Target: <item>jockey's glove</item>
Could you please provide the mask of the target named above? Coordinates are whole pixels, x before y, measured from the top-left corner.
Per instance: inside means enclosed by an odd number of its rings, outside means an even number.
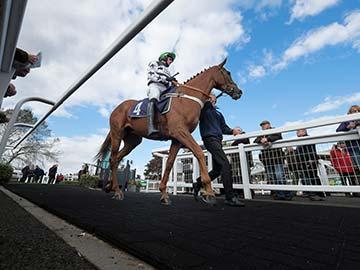
[[[176,81],[176,78],[172,76],[168,77],[165,79],[170,82],[172,81]]]

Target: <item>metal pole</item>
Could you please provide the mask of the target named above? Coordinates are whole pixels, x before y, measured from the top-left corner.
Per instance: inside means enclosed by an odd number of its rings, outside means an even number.
[[[15,122],[17,118],[21,108],[25,103],[32,101],[36,101],[51,105],[52,105],[56,104],[52,101],[38,97],[29,97],[31,98],[26,98],[19,101],[16,105],[12,114],[11,118],[3,135],[1,139],[0,148],[0,158],[1,158],[5,150],[6,144],[10,135],[12,128],[16,125],[23,124],[21,123],[15,124]]]
[[[17,42],[22,23],[23,18],[25,11],[27,0],[1,0],[0,19],[0,107],[1,107],[4,95],[15,70],[12,67],[13,59],[15,52]]]
[[[34,128],[28,131],[19,141],[14,147],[15,148],[22,142],[53,112],[67,99],[83,84],[101,68],[105,64],[121,49],[129,42],[157,16],[175,0],[157,0],[152,3],[140,16],[136,21],[131,24],[105,52],[103,56],[96,64],[88,69],[66,92],[47,113],[35,124]]]
[[[244,194],[244,198],[247,199],[252,199],[252,197],[250,187],[250,179],[249,175],[248,162],[245,150],[244,149],[244,143],[243,145],[242,143],[238,145],[240,161],[240,165],[242,178]]]

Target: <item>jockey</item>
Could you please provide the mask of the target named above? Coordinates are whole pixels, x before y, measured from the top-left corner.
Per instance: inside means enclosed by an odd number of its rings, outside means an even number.
[[[159,100],[161,92],[162,92],[171,86],[171,81],[175,80],[171,75],[168,68],[175,59],[176,55],[172,52],[164,52],[159,57],[158,61],[153,61],[149,63],[148,68],[148,89],[147,94],[149,99],[148,108],[148,136],[159,131],[154,128],[154,107],[157,101]]]

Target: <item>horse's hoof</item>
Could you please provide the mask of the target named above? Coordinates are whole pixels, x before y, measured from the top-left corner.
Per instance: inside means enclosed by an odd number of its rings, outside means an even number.
[[[107,186],[105,186],[104,190],[107,194],[108,193],[111,191],[111,188],[108,184]]]
[[[202,202],[203,202],[210,205],[216,205],[216,200],[215,196],[211,195],[201,195],[200,197]]]
[[[160,201],[162,205],[168,206],[172,204],[170,199],[161,199]]]
[[[124,199],[124,195],[118,194],[114,194],[114,197],[113,195],[112,199],[119,200],[123,200]]]

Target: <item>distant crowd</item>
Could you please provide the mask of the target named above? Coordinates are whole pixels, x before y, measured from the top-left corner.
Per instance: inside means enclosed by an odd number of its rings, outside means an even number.
[[[36,166],[32,165],[27,165],[21,171],[22,173],[22,177],[20,178],[20,182],[38,183],[42,183],[43,179],[46,174],[44,170],[37,165]],[[48,173],[48,179],[47,184],[53,184],[58,183],[64,180],[64,176],[61,173],[57,174],[58,165],[54,164],[53,166],[49,168]]]
[[[281,133],[257,137],[254,142],[262,145],[263,149],[259,156],[260,161],[263,163],[269,184],[286,184],[285,171],[284,166],[286,161],[289,171],[294,175],[297,180],[301,179],[303,185],[322,185],[318,173],[318,163],[319,157],[317,153],[315,144],[300,145],[294,148],[289,146],[284,152],[281,148],[272,148],[272,143],[283,138]],[[330,160],[332,165],[340,176],[342,185],[359,185],[360,181],[360,147],[359,140],[350,140],[346,141],[340,141],[334,144],[330,152]],[[336,131],[343,132],[354,130],[360,125],[360,121],[347,121],[340,124]],[[292,191],[276,191],[272,193],[273,199],[287,200],[291,200],[294,195]],[[321,192],[305,192],[304,195],[306,195],[312,200],[323,200],[324,194]],[[272,129],[270,122],[265,120],[260,123],[262,130]],[[360,106],[354,105],[348,109],[348,114],[351,114],[360,112]],[[297,137],[305,137],[309,134],[306,129],[299,129],[297,132]],[[353,193],[353,196],[359,197],[359,193]]]

